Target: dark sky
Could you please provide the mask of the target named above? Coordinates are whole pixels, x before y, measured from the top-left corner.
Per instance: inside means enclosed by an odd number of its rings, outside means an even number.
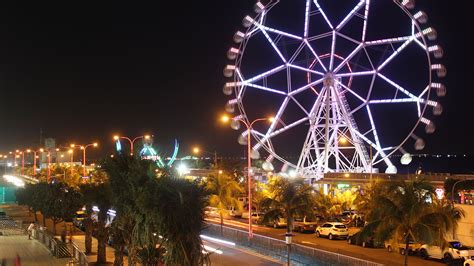
[[[44,137],[55,137],[60,144],[100,141],[103,153],[110,153],[112,149],[111,135],[118,132],[132,137],[149,132],[155,135],[157,143],[171,152],[172,140],[177,137],[181,145],[181,155],[185,155],[191,145],[198,144],[209,150],[217,149],[221,154],[232,155],[241,154],[243,150],[236,142],[237,133],[217,122],[218,115],[222,112],[226,99],[222,92],[222,86],[226,80],[222,75],[222,69],[228,62],[225,55],[232,42],[233,33],[241,27],[242,18],[253,9],[254,0],[207,0],[203,1],[166,1],[166,5],[132,2],[110,1],[106,3],[69,1],[49,5],[43,2],[39,5],[21,4],[0,6],[0,152],[16,148],[38,146],[40,127]],[[469,49],[471,33],[468,8],[438,0],[419,0],[416,5],[429,14],[431,25],[438,30],[438,41],[445,49],[445,63],[448,69],[447,85],[448,95],[442,101],[445,112],[435,120],[438,129],[434,135],[427,137],[427,151],[435,153],[470,153],[474,147],[471,128],[473,119],[472,54]]]

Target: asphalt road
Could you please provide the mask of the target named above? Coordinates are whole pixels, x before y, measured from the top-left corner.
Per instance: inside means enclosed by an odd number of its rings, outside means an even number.
[[[346,240],[330,240],[326,238],[317,238],[314,233],[294,233],[293,242],[299,244],[319,249],[325,250],[358,258],[381,263],[388,265],[403,265],[405,257],[395,252],[389,253],[386,249],[378,248],[365,248],[358,246],[348,244]],[[254,233],[284,240],[285,228],[279,228],[275,229],[271,227],[262,226],[253,224],[253,229]],[[409,265],[420,266],[439,266],[445,264],[437,260],[423,260],[422,258],[415,256],[409,256]],[[225,225],[243,230],[248,230],[248,224],[246,220],[236,218],[234,219],[224,219]],[[220,219],[215,217],[208,217],[206,220],[213,223],[220,224]],[[354,228],[348,229],[351,235],[359,229]]]

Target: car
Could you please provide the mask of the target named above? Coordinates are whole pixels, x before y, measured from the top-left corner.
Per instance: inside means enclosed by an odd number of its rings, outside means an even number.
[[[85,230],[85,226],[84,221],[88,216],[84,211],[77,211],[75,216],[72,219],[72,223],[77,227],[82,230]]]
[[[241,210],[242,208],[239,209],[239,208],[233,206],[228,208],[228,214],[233,217],[240,217],[242,216],[242,212]]]
[[[220,217],[218,211],[218,209],[214,207],[207,206],[204,210],[205,216],[210,217]]]
[[[329,223],[325,223],[322,225],[317,227],[316,231],[316,235],[317,237],[326,236],[331,240],[335,239],[336,238],[347,239],[349,236],[349,232],[347,227],[345,224],[338,222],[331,222]]]
[[[386,241],[385,240],[384,245],[388,252],[392,252],[396,249],[401,255],[405,255],[406,249],[406,244],[401,238],[398,242],[398,243],[392,240],[390,241]],[[421,245],[420,243],[417,243],[411,240],[409,240],[408,250],[408,254],[416,254],[419,252]]]
[[[271,227],[276,228],[286,227],[287,225],[287,223],[286,218],[282,217],[279,217],[279,218],[267,222],[266,225]]]
[[[464,261],[463,266],[474,266],[474,259],[468,259]]]
[[[463,260],[474,259],[474,249],[470,247],[464,246],[460,241],[454,240],[453,241],[449,241],[447,246],[443,249],[439,246],[435,245],[431,245],[425,244],[421,246],[420,251],[420,256],[425,259],[429,258],[442,259],[444,262],[449,263],[454,260]]]
[[[252,212],[251,215],[252,215],[252,219],[253,223],[260,224],[263,219],[264,213],[262,212]],[[248,212],[243,212],[241,216],[242,219],[248,219],[249,217],[249,212],[247,211]]]
[[[309,232],[314,233],[318,224],[317,220],[309,217],[307,216],[303,216],[305,217],[300,217],[294,218],[293,225],[293,231],[301,232],[301,233],[305,232]]]
[[[364,247],[378,248],[382,248],[384,247],[383,243],[379,242],[375,240],[375,236],[373,234],[369,234],[366,238],[362,237],[361,232],[362,231],[359,231],[347,237],[348,244],[358,245]]]
[[[9,219],[9,218],[5,212],[0,210],[0,220],[5,220]]]

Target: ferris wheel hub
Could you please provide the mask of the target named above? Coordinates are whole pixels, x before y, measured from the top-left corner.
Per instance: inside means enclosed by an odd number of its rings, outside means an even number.
[[[328,72],[324,75],[323,84],[326,87],[334,87],[335,83],[335,78],[334,73],[330,72]]]

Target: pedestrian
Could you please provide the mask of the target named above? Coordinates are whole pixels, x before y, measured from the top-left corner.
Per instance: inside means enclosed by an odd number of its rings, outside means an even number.
[[[16,257],[14,262],[14,266],[21,266],[21,260],[19,255],[18,254],[17,252]]]
[[[66,237],[67,233],[66,230],[62,230],[61,235],[61,241],[64,243],[66,243]]]
[[[34,223],[30,223],[30,225],[29,225],[27,230],[28,232],[28,239],[31,240],[32,233],[35,227],[35,224]]]

